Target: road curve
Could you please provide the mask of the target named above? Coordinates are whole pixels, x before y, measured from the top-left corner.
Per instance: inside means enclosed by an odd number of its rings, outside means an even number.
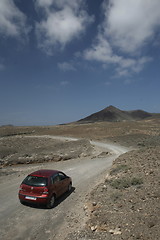
[[[102,149],[102,153],[105,150],[110,150],[113,154],[105,157],[89,157],[82,159],[75,159],[62,162],[41,164],[37,165],[28,165],[24,167],[15,167],[11,170],[19,171],[19,175],[15,174],[8,176],[4,176],[5,180],[0,183],[1,194],[0,195],[0,235],[2,240],[18,240],[23,239],[29,240],[36,239],[40,240],[45,239],[55,239],[53,240],[61,239],[61,240],[65,239],[66,235],[76,229],[84,226],[86,218],[83,209],[84,204],[90,191],[105,177],[107,171],[111,167],[113,160],[123,153],[127,152],[128,149],[117,145],[91,141],[91,144]],[[73,181],[74,191],[68,196],[66,195],[61,198],[53,209],[48,210],[43,208],[33,207],[20,204],[17,195],[19,186],[24,177],[30,172],[39,168],[44,168],[59,169],[63,171],[67,174],[72,177]],[[67,139],[73,141],[73,138],[54,137],[63,140]],[[44,136],[48,138],[52,136]],[[75,141],[78,140],[74,138]]]

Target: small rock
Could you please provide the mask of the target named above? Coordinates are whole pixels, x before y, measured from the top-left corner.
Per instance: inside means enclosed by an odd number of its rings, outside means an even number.
[[[98,204],[95,202],[93,202],[92,205],[95,206]]]
[[[115,230],[111,229],[110,228],[109,233],[113,234],[115,232],[113,231]]]
[[[85,212],[88,208],[87,205],[84,205],[83,209],[84,209]]]
[[[94,231],[96,231],[97,227],[97,225],[95,226],[91,226],[91,230]]]
[[[148,227],[151,228],[155,226],[155,222],[153,221],[151,221],[148,223]]]
[[[119,230],[122,230],[120,228],[116,228],[114,229],[110,229],[109,232],[110,233],[114,235],[121,235],[123,233]]]

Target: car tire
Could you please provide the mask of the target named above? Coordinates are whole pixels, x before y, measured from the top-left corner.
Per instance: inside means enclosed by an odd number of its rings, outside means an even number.
[[[24,204],[24,201],[22,200],[19,201],[21,202],[19,203]]]
[[[70,192],[72,188],[72,184],[71,182],[68,186],[68,192]]]
[[[53,194],[50,199],[46,206],[47,206],[48,210],[49,209],[53,208],[55,204],[56,198],[55,194]]]

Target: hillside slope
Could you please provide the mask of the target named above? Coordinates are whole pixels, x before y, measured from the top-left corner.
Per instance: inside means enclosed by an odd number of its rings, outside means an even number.
[[[112,122],[125,121],[129,121],[140,120],[148,118],[154,116],[150,113],[146,112],[142,110],[126,111],[121,110],[113,106],[110,106],[106,108],[89,116],[78,121],[80,123],[89,122],[106,121]]]

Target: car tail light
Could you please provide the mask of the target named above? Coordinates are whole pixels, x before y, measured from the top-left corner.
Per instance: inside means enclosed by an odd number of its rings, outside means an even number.
[[[48,188],[45,187],[43,191],[43,194],[48,194]]]

